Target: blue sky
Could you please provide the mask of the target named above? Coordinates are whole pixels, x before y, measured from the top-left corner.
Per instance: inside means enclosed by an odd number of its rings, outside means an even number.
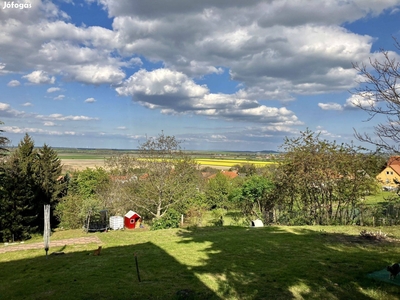
[[[354,131],[371,132],[378,119],[366,122],[367,114],[353,105],[355,98],[348,92],[357,87],[358,74],[352,67],[352,62],[368,62],[369,58],[379,58],[379,48],[389,50],[394,57],[398,58],[392,37],[399,37],[400,0],[369,1],[365,0],[291,0],[212,0],[198,1],[176,0],[93,0],[79,1],[67,0],[51,1],[27,0],[0,3],[0,118],[5,135],[16,146],[26,132],[32,136],[37,146],[47,144],[54,147],[135,148],[148,136],[155,136],[163,131],[182,140],[184,149],[213,150],[278,150],[285,137],[294,137],[307,128],[320,133],[322,138],[348,143],[354,140]]]

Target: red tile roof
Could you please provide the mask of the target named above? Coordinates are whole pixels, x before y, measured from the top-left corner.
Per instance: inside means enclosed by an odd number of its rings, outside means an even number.
[[[390,157],[388,161],[387,166],[398,165],[400,165],[400,156],[393,156],[391,157]]]
[[[388,167],[392,168],[399,176],[400,174],[400,163],[399,165],[397,164],[393,164]]]

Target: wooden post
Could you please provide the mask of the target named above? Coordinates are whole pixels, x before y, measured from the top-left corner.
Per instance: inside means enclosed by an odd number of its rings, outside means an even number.
[[[181,215],[181,226],[183,226],[184,221],[184,217],[182,213]]]

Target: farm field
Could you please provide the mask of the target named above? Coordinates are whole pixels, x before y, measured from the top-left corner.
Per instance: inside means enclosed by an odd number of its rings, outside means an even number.
[[[59,158],[61,159],[64,166],[64,171],[82,170],[88,168],[103,167],[105,159],[113,155],[123,154],[128,154],[135,155],[135,151],[99,150],[75,150],[71,149],[67,151],[63,150],[58,151]],[[257,167],[262,167],[275,162],[265,160],[253,159],[256,155],[251,156],[242,154],[232,154],[223,158],[214,158],[218,154],[212,153],[189,153],[202,168],[207,166],[219,169],[227,169],[238,164],[242,165],[245,164],[253,164]]]
[[[69,172],[76,171],[80,171],[89,168],[104,167],[104,159],[65,159],[61,158],[61,161],[63,165],[63,170],[64,172],[71,171]]]
[[[69,244],[62,247],[50,247],[50,252],[63,251],[64,255],[45,257],[44,249],[0,253],[0,294],[2,299],[399,299],[400,286],[371,279],[367,275],[399,260],[400,254],[400,227],[371,228],[352,226],[275,226],[259,228],[225,226],[221,227],[204,227],[149,231],[145,229],[86,234],[79,230],[56,231],[51,237],[52,241],[74,237],[95,236],[100,240],[103,248],[100,256],[93,256],[93,251],[99,244]],[[359,233],[361,229],[386,232],[391,239],[381,241],[373,241],[362,238]],[[138,262],[140,280],[136,271],[135,254]],[[40,236],[26,243],[42,241]],[[400,284],[400,277],[394,280]]]
[[[195,159],[196,162],[201,165],[213,166],[226,167],[230,167],[240,164],[238,165],[249,164],[253,164],[257,167],[263,167],[270,164],[274,164],[274,162],[268,161],[253,160],[227,159]]]
[[[64,166],[64,171],[83,170],[87,168],[104,167],[104,158],[85,158],[81,157],[73,158],[66,157],[66,158],[61,157],[62,162]],[[238,164],[253,164],[257,167],[263,167],[270,164],[274,164],[272,162],[236,160],[224,160],[202,159],[194,159],[202,167],[207,167],[207,166],[219,169],[228,169]]]

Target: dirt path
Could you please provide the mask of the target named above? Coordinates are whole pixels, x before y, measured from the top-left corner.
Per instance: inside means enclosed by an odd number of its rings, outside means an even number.
[[[57,247],[61,247],[65,245],[81,244],[96,243],[101,243],[101,240],[96,236],[92,236],[94,237],[87,237],[73,238],[60,240],[50,241],[50,248]],[[0,254],[3,253],[15,251],[25,250],[36,249],[43,249],[44,247],[44,243],[42,242],[36,242],[38,243],[24,244],[11,244],[6,246],[0,247]]]

